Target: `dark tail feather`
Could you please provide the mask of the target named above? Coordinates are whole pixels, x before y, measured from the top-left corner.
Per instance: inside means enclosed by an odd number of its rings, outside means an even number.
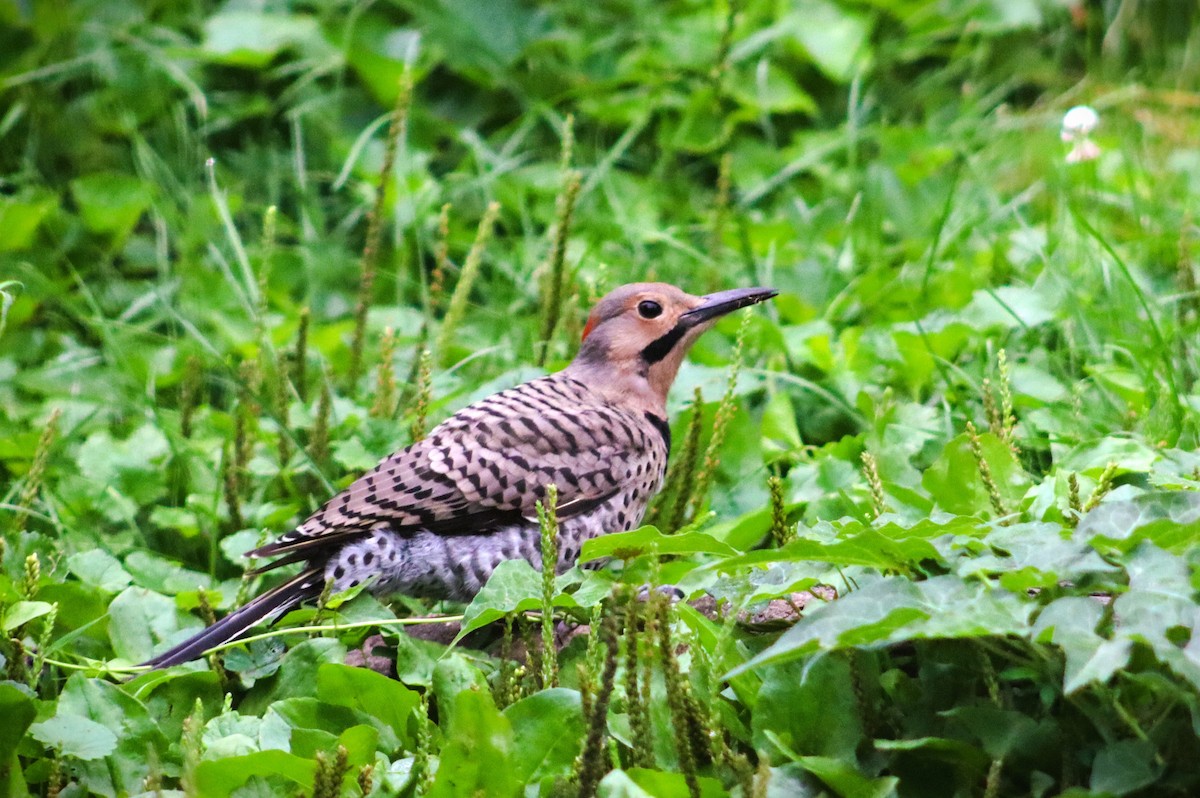
[[[197,658],[209,649],[244,637],[248,631],[263,620],[273,619],[303,602],[320,596],[324,586],[323,573],[316,569],[310,569],[256,598],[197,634],[169,650],[152,658],[142,665],[154,668],[164,668],[183,663]]]

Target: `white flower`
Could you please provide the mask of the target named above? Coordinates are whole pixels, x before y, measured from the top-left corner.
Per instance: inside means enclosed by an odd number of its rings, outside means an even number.
[[[1099,124],[1099,114],[1091,106],[1081,105],[1070,108],[1063,117],[1060,136],[1063,141],[1073,145],[1066,157],[1067,163],[1072,164],[1095,159],[1100,155],[1100,148],[1088,137]]]
[[[1067,111],[1063,118],[1061,135],[1063,140],[1068,142],[1087,137],[1097,126],[1099,122],[1099,117],[1097,112],[1089,106],[1082,105],[1073,107]]]

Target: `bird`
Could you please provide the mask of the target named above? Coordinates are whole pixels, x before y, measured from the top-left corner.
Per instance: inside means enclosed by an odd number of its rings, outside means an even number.
[[[300,604],[319,598],[329,582],[334,592],[362,586],[373,593],[466,601],[476,595],[501,561],[521,558],[542,569],[537,507],[553,484],[556,489],[560,573],[575,563],[584,542],[596,536],[636,528],[665,477],[671,438],[666,406],[667,394],[691,345],[723,315],[777,296],[773,288],[753,287],[694,296],[671,284],[646,282],[621,285],[599,300],[589,315],[576,356],[564,369],[503,391],[461,409],[430,431],[428,436],[387,457],[294,528],[271,543],[247,552],[248,558],[275,558],[255,574],[302,562],[300,572],[142,665],[160,669],[196,659],[212,648],[242,639],[260,622],[273,621]]]

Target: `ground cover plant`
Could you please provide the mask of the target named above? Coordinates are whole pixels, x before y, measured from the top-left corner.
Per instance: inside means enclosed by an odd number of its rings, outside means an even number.
[[[1200,35],[1196,13],[1171,3],[836,0],[526,4],[516,1],[0,3],[0,793],[7,795],[553,795],[654,796],[1193,795],[1200,786],[1200,491],[1196,194],[1200,191]],[[725,321],[696,346],[672,394],[673,472],[644,529],[591,542],[584,558],[614,557],[611,566],[546,579],[521,562],[503,567],[470,606],[330,595],[249,641],[190,665],[146,674],[131,667],[264,588],[241,553],[287,529],[347,482],[469,401],[568,362],[590,303],[610,287],[642,278],[671,281],[694,293],[756,283],[780,289],[776,301]],[[450,646],[415,631],[427,615],[449,616],[469,637]],[[1061,128],[1065,111],[1085,103],[1100,114],[1096,129]],[[644,584],[675,584],[686,600],[635,595]]]

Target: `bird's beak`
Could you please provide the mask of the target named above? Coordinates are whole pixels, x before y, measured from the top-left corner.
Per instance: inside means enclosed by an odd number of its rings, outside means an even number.
[[[717,318],[738,309],[762,302],[777,295],[778,290],[762,287],[754,287],[722,291],[701,297],[702,303],[681,315],[679,321],[689,326],[694,326],[709,320]]]

